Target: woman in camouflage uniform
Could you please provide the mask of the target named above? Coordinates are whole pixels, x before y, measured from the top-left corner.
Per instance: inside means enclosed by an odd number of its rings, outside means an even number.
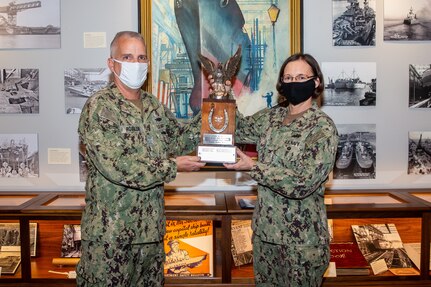
[[[257,162],[238,150],[240,160],[234,164],[224,164],[228,169],[248,170],[251,176],[258,184],[258,200],[254,211],[252,227],[254,234],[253,238],[254,268],[256,286],[321,286],[323,275],[329,263],[329,236],[324,198],[325,184],[333,167],[338,141],[337,130],[332,120],[318,108],[316,101],[322,94],[324,87],[323,76],[316,60],[308,54],[296,54],[289,57],[283,64],[280,70],[277,90],[288,102],[288,107],[277,106],[273,108],[263,110],[250,117],[239,117],[237,125],[237,135],[236,142],[256,143],[259,157]]]

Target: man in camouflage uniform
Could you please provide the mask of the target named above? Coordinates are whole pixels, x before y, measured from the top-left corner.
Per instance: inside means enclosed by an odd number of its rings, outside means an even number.
[[[183,126],[178,123],[172,113],[153,96],[140,89],[147,76],[148,62],[145,43],[141,35],[135,32],[124,31],[117,34],[111,44],[111,58],[107,59],[108,66],[114,74],[114,81],[109,86],[90,97],[83,108],[79,124],[79,134],[82,141],[86,146],[86,156],[88,164],[88,177],[86,185],[86,204],[82,219],[82,256],[77,268],[77,286],[162,286],[164,282],[163,273],[163,264],[165,257],[163,246],[163,238],[165,231],[164,200],[163,183],[172,181],[176,176],[177,171],[192,171],[197,170],[204,165],[197,156],[176,156],[193,151],[199,142],[200,118],[196,117],[189,125]]]
[[[240,170],[250,170],[249,174],[258,184],[258,200],[254,211],[252,224],[253,234],[254,269],[256,286],[293,286],[302,287],[311,286],[316,287],[321,285],[323,275],[329,263],[329,236],[326,211],[324,203],[324,186],[333,167],[338,141],[337,130],[332,120],[318,108],[317,104],[311,100],[320,96],[323,90],[323,76],[317,63],[310,55],[296,54],[287,59],[281,68],[277,89],[289,102],[288,108],[279,106],[261,111],[250,117],[238,117],[236,142],[256,142],[259,158],[257,162],[238,150],[240,161],[235,164],[226,164],[225,167]],[[293,89],[289,83],[293,83]]]

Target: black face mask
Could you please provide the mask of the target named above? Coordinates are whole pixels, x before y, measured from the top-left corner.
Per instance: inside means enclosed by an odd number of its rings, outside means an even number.
[[[299,82],[281,83],[280,93],[290,104],[296,105],[303,102],[307,100],[314,94],[315,88],[315,83],[314,78],[308,80],[304,82]]]

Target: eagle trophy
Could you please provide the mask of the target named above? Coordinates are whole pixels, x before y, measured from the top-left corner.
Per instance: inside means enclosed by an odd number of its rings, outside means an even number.
[[[211,75],[214,81],[212,85],[213,90],[209,95],[209,99],[215,99],[219,100],[221,99],[228,98],[228,93],[226,90],[225,84],[228,79],[230,82],[237,72],[241,61],[241,45],[239,45],[238,49],[234,55],[224,64],[220,62],[217,64],[211,61],[211,60],[199,53],[198,55],[202,65],[205,71]],[[232,100],[233,98],[232,94],[230,94]]]

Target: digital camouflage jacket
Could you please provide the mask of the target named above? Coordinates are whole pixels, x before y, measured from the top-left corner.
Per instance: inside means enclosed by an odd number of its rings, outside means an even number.
[[[175,180],[177,170],[176,163],[170,157],[189,153],[195,149],[198,143],[201,123],[200,116],[196,116],[189,125],[180,125],[172,113],[153,96],[142,91],[143,112],[125,98],[112,83],[109,87],[98,92],[88,99],[81,114],[78,131],[82,142],[86,145],[86,157],[88,168],[88,176],[86,184],[86,205],[81,222],[82,239],[86,240],[123,243],[125,244],[161,241],[165,232],[164,197],[163,183]]]
[[[254,212],[252,225],[254,233],[260,236],[263,241],[291,246],[295,248],[310,245],[316,246],[329,243],[329,238],[326,209],[324,203],[324,186],[333,167],[337,148],[338,138],[336,127],[331,119],[314,104],[301,117],[294,119],[288,126],[282,123],[287,114],[288,108],[278,107],[263,110],[250,117],[239,117],[236,130],[237,142],[250,143],[257,143],[257,148],[259,159],[255,167],[250,171],[250,175],[258,184],[258,200]]]

